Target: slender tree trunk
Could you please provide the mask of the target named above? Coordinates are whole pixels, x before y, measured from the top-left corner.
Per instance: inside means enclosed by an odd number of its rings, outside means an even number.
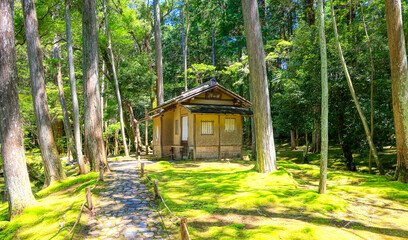
[[[380,161],[373,141],[371,137],[371,133],[368,124],[355,93],[354,89],[349,72],[348,71],[347,66],[345,60],[343,56],[342,49],[339,40],[336,23],[334,11],[333,0],[330,0],[331,4],[331,12],[333,20],[333,25],[335,36],[336,43],[338,50],[340,60],[342,64],[343,68],[352,97],[355,104],[360,117],[363,124],[367,139],[368,142],[372,153],[377,165],[377,167],[381,175],[385,174],[384,170]]]
[[[268,173],[276,170],[276,155],[273,134],[268,86],[262,38],[259,20],[258,5],[255,0],[242,0],[242,5],[243,11],[245,32],[247,41],[247,46],[249,61],[252,97],[253,97],[253,112],[254,116],[257,158],[259,171],[263,173]]]
[[[314,107],[314,112],[315,114],[313,122],[312,144],[311,151],[313,153],[320,153],[321,151],[321,122],[318,116],[322,115],[321,114],[321,108],[319,104],[316,104]]]
[[[401,8],[401,0],[385,0],[388,39],[388,43],[390,52],[391,74],[392,80],[392,92],[393,106],[395,130],[396,134],[397,152],[397,171],[396,178],[402,182],[408,183],[408,73],[406,49],[403,27]]]
[[[214,67],[216,67],[215,54],[215,33],[213,29],[212,34],[212,62]],[[213,73],[213,78],[216,79],[216,72],[214,68]],[[259,23],[259,19],[258,17],[258,21]]]
[[[34,203],[35,199],[32,193],[26,164],[23,133],[18,93],[15,45],[14,28],[14,0],[0,1],[0,68],[0,116],[2,116],[0,123],[0,138],[2,165],[3,168],[6,191],[8,195],[9,217],[11,219],[16,215],[22,212],[24,208]]]
[[[181,14],[182,28],[182,40],[183,54],[184,72],[184,83],[185,91],[189,90],[188,89],[187,72],[187,63],[186,48],[186,44],[184,36],[184,0],[183,0],[181,8],[182,8]],[[187,10],[188,12],[188,9]]]
[[[156,86],[157,104],[158,106],[164,103],[164,97],[163,78],[163,74],[162,53],[162,41],[161,34],[160,13],[160,7],[159,0],[155,0],[153,1],[154,7],[154,34],[155,38],[156,64],[156,73],[157,75]]]
[[[45,177],[44,187],[49,185],[54,181],[65,179],[65,175],[59,158],[55,143],[51,126],[51,121],[48,106],[44,75],[43,59],[41,51],[40,39],[39,38],[37,17],[34,0],[22,0],[22,4],[27,45],[27,50],[29,62],[31,85],[34,107],[36,118],[37,127],[39,135],[39,140],[42,158],[44,163]]]
[[[101,114],[102,112],[101,118],[102,122],[102,126],[104,126],[104,120],[103,116],[104,118],[103,112],[104,114],[104,108],[105,100],[104,102],[105,85],[105,76],[106,75],[102,74],[101,79]],[[102,72],[105,72],[105,62],[106,61],[102,60]],[[104,130],[106,130],[105,128]]]
[[[365,33],[369,50],[370,59],[371,67],[370,90],[370,117],[371,137],[373,140],[374,128],[374,109],[373,104],[374,84],[374,73],[375,71],[374,66],[374,62],[372,52],[371,44],[367,29],[364,15],[364,11],[362,3],[360,1],[361,12],[363,23]],[[371,175],[372,165],[372,154],[370,150],[369,155],[369,172]]]
[[[126,132],[127,130],[127,134],[129,141],[129,151],[131,152],[133,150],[132,147],[135,143],[132,144],[132,142],[134,142],[135,137],[134,133],[134,129],[131,126],[131,124],[128,115],[127,116],[126,112],[125,110],[123,116],[125,127]],[[126,108],[126,106],[124,102],[123,101],[123,106],[124,104]]]
[[[328,113],[329,109],[328,105],[329,97],[328,88],[327,65],[327,61],[325,29],[324,12],[323,0],[318,0],[318,10],[319,32],[320,53],[321,59],[321,84],[322,88],[321,103],[321,153],[320,168],[319,189],[319,193],[322,194],[326,192],[327,174],[328,152]]]
[[[294,130],[290,130],[291,142],[290,140],[291,144],[291,150],[296,150],[297,145],[296,142],[295,132]]]
[[[71,144],[73,144],[72,133],[71,126],[67,109],[65,99],[65,95],[63,85],[61,67],[60,59],[59,55],[59,48],[56,43],[55,45],[54,43],[54,58],[57,62],[56,66],[57,70],[57,84],[59,92],[61,108],[62,108],[64,126],[66,131],[67,140],[68,148],[67,153],[69,152]],[[75,150],[75,149],[72,150],[73,156],[76,160],[77,158],[77,154]]]
[[[109,143],[109,139],[110,135],[108,134],[107,133],[105,140],[106,156],[109,156],[110,154]],[[108,122],[106,122],[108,121],[104,122],[104,128],[107,129],[108,129]]]
[[[140,136],[139,121],[136,120],[134,116],[134,113],[133,108],[131,104],[126,104],[127,109],[128,107],[129,116],[130,114],[130,119],[132,130],[134,134],[134,141],[137,154],[139,155],[142,148],[142,142]]]
[[[119,154],[119,146],[118,135],[118,131],[116,128],[114,138],[114,145],[115,143],[114,148],[114,154],[115,156]]]
[[[103,139],[101,104],[99,81],[98,56],[98,39],[96,11],[96,0],[84,0],[82,17],[83,57],[83,73],[84,95],[84,100],[85,138],[89,152],[88,158],[94,171],[98,171],[100,163],[105,172],[110,170],[106,158]]]
[[[116,95],[117,99],[121,129],[122,139],[124,150],[125,157],[128,157],[129,155],[128,147],[126,141],[126,136],[124,128],[123,113],[122,105],[121,96],[119,89],[118,79],[117,78],[113,52],[112,47],[110,35],[109,25],[107,15],[107,7],[108,7],[105,0],[104,1],[104,11],[106,31],[108,42],[108,49],[112,66],[113,75],[115,84]]]
[[[146,155],[148,155],[149,151],[149,147],[148,149],[149,144],[148,141],[149,143],[148,138],[148,125],[147,114],[147,110],[145,107],[145,120],[146,118],[145,125],[145,147]]]
[[[70,0],[65,0],[65,11],[66,27],[67,49],[68,56],[69,74],[71,93],[72,97],[73,113],[74,138],[75,143],[75,147],[77,154],[77,160],[80,174],[86,174],[87,172],[85,165],[82,149],[82,142],[80,129],[79,114],[79,107],[76,88],[75,76],[74,61],[72,41],[72,36],[70,10]]]

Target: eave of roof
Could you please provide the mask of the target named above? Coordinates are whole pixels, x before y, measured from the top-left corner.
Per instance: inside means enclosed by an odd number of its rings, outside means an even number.
[[[180,103],[208,91],[212,90],[216,88],[220,90],[226,94],[231,96],[241,101],[246,105],[250,106],[253,104],[247,100],[239,95],[228,89],[224,87],[219,84],[214,80],[210,80],[210,81],[204,83],[196,87],[192,88],[187,91],[184,92],[180,95],[165,102],[159,106],[150,110],[148,113],[150,114],[151,113],[172,105],[175,104]]]
[[[204,104],[189,105],[185,104],[187,105],[183,105],[186,109],[192,113],[196,113],[225,114],[238,114],[242,115],[249,116],[253,114],[251,110],[247,108],[229,105],[202,105]]]

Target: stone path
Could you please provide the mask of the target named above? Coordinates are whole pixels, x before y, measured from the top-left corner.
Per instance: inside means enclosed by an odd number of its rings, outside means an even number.
[[[153,196],[147,189],[136,168],[136,161],[124,161],[122,162],[110,162],[112,173],[105,175],[105,186],[100,193],[100,201],[96,203],[95,210],[95,217],[89,222],[90,228],[87,239],[170,239],[163,228],[162,223],[156,209],[157,206],[152,202]]]

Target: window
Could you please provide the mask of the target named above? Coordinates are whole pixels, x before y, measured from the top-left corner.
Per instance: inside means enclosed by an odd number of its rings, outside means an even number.
[[[211,121],[201,121],[201,134],[204,135],[213,135],[213,124],[215,124]]]
[[[177,120],[175,120],[175,135],[178,135],[179,133],[179,121]]]
[[[235,119],[233,118],[226,118],[225,121],[225,132],[232,132],[236,131]]]

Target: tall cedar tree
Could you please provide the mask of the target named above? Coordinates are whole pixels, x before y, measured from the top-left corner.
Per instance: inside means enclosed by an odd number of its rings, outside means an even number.
[[[87,170],[85,166],[82,149],[82,144],[80,128],[79,115],[79,107],[76,88],[75,76],[74,61],[72,41],[72,33],[70,11],[70,0],[65,0],[65,13],[66,27],[67,49],[68,57],[69,75],[70,85],[72,98],[73,112],[73,120],[75,148],[77,153],[77,160],[80,174],[86,174]]]
[[[112,66],[112,71],[114,79],[116,96],[118,105],[120,122],[121,127],[122,141],[122,142],[124,149],[125,156],[129,156],[129,152],[126,140],[125,132],[124,127],[123,111],[121,97],[116,71],[112,46],[111,41],[109,26],[109,24],[107,14],[107,8],[108,6],[105,0],[103,1],[104,7],[104,15],[105,19],[106,33],[108,41],[108,49]]]
[[[397,172],[396,177],[402,182],[408,183],[408,74],[406,50],[401,10],[401,0],[385,0],[388,42],[390,53],[391,74],[392,82],[392,95],[394,119],[396,137],[397,151]]]
[[[259,19],[258,5],[256,0],[242,0],[243,15],[249,62],[251,87],[251,91],[253,104],[252,108],[254,121],[258,167],[259,172],[268,173],[276,170],[276,155],[273,135],[268,84],[266,70],[265,58],[262,39],[261,30]]]
[[[157,80],[156,81],[156,86],[157,104],[158,106],[164,103],[164,97],[163,78],[163,74],[162,53],[162,40],[161,33],[160,12],[160,7],[159,0],[154,0],[154,35],[155,39],[156,67]]]
[[[322,88],[321,105],[321,151],[320,170],[319,193],[326,193],[327,172],[328,152],[328,110],[329,112],[328,103],[329,99],[328,88],[327,63],[326,43],[325,32],[324,9],[323,4],[323,0],[318,0],[318,6],[319,30],[320,56],[321,54],[321,84]]]
[[[40,42],[36,10],[34,0],[22,0],[22,5],[24,18],[24,22],[27,46],[27,50],[29,63],[32,94],[38,132],[40,148],[45,170],[45,181],[44,186],[47,186],[54,181],[65,179],[65,174],[62,167],[56,147],[53,134],[48,106],[44,75],[43,59]]]
[[[9,215],[10,219],[15,215],[20,213],[25,207],[35,202],[31,189],[25,156],[25,152],[23,138],[22,123],[20,113],[20,107],[18,94],[16,62],[14,27],[14,0],[1,0],[0,3],[0,89],[0,116],[2,116],[0,123],[0,138],[2,165],[4,173],[6,189],[8,194],[9,210]]]
[[[84,0],[82,16],[83,57],[83,74],[84,96],[84,105],[85,139],[86,153],[93,171],[97,171],[101,167],[105,171],[109,171],[109,167],[107,163],[103,138],[102,121],[101,102],[99,86],[98,52],[98,31],[96,13],[96,0]]]

